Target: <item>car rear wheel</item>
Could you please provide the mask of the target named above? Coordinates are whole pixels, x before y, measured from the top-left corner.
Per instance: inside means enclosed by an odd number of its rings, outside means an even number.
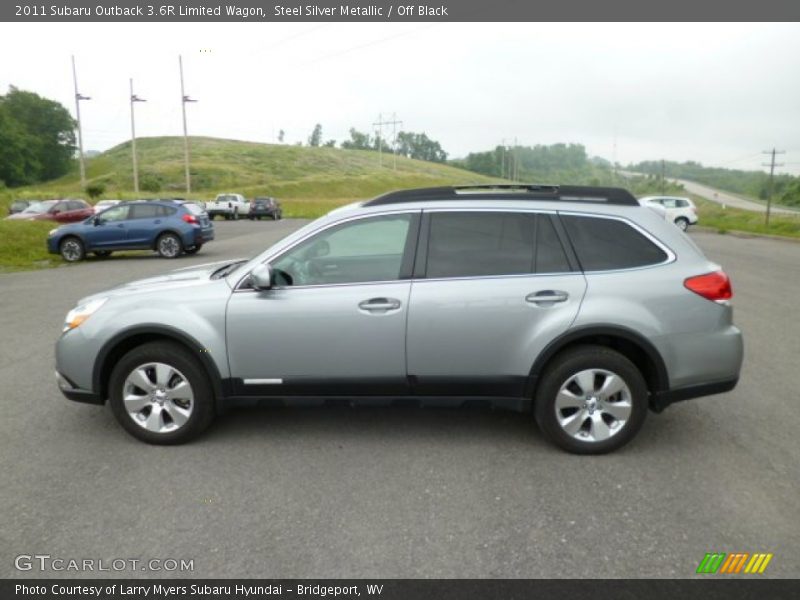
[[[135,348],[122,357],[113,369],[109,383],[110,401],[112,410],[119,423],[133,436],[145,442],[155,444],[177,444],[186,442],[200,434],[212,422],[214,415],[214,399],[209,380],[200,362],[185,347],[169,342],[152,342]]]
[[[640,429],[646,417],[648,393],[644,378],[636,366],[623,355],[609,348],[598,346],[579,346],[557,356],[544,372],[534,402],[534,412],[537,423],[544,434],[560,448],[576,454],[602,454],[618,449],[630,441]]]
[[[85,256],[85,249],[81,240],[75,237],[68,237],[61,241],[59,248],[60,253],[63,259],[68,262],[76,262],[82,260]]]
[[[687,231],[689,226],[689,220],[683,217],[678,217],[674,222],[677,227],[683,231]]]
[[[192,247],[188,248],[184,250],[186,254],[192,255],[198,253],[204,244],[198,244]]]
[[[99,250],[93,252],[94,255],[99,258],[106,258],[112,255],[112,251],[104,250]]]
[[[179,237],[172,233],[164,233],[157,239],[156,248],[160,256],[164,258],[175,258],[180,255],[183,250],[181,241]]]

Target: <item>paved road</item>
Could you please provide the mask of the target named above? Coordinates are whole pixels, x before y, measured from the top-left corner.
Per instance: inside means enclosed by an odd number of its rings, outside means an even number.
[[[682,185],[687,192],[695,194],[710,201],[718,203],[726,206],[763,213],[766,212],[766,205],[739,197],[733,194],[691,181],[682,179],[671,179],[671,181]],[[800,216],[800,209],[794,209],[778,207],[774,205],[771,208],[771,213],[789,215]],[[636,177],[643,175],[640,173],[625,171],[619,171],[621,175],[629,177]]]
[[[764,213],[766,210],[766,205],[739,197],[730,193],[719,190],[691,181],[680,179],[674,179],[675,182],[683,185],[686,191],[726,206]],[[800,216],[800,211],[773,206],[771,208],[771,213],[776,214],[787,214],[796,216]]]
[[[301,223],[288,221],[277,223],[218,223],[218,239],[198,256],[171,262],[149,257],[90,262],[65,269],[0,275],[0,388],[3,402],[0,417],[0,577],[26,576],[12,569],[14,555],[39,552],[66,558],[193,558],[196,577],[688,577],[707,551],[775,552],[767,576],[800,577],[800,448],[797,376],[800,339],[796,298],[800,244],[705,234],[694,235],[698,243],[731,273],[736,289],[736,317],[746,336],[747,356],[741,383],[733,393],[676,405],[661,415],[651,415],[637,440],[618,454],[597,458],[566,455],[546,443],[526,417],[502,412],[399,409],[240,410],[219,421],[198,443],[172,448],[146,446],[133,440],[116,425],[109,409],[69,403],[54,389],[52,348],[64,315],[79,297],[117,283],[196,262],[251,254]]]

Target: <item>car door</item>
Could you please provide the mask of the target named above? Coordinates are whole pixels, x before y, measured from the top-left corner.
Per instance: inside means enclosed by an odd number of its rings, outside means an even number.
[[[130,207],[126,204],[121,204],[104,211],[97,215],[94,221],[94,225],[84,234],[91,248],[104,248],[127,247],[127,230],[129,222],[128,218]]]
[[[69,201],[60,201],[53,206],[49,211],[50,215],[52,215],[53,220],[59,223],[66,223],[70,221],[69,216],[70,212]]]
[[[586,282],[573,257],[565,250],[555,215],[525,211],[470,211],[433,210],[425,212],[410,299],[407,336],[408,374],[416,394],[443,396],[522,396],[535,358],[551,340],[566,331],[576,316],[586,288]]]
[[[152,246],[157,232],[162,229],[162,224],[167,211],[166,207],[156,204],[139,203],[132,206],[127,227],[127,235],[128,245],[132,247],[141,247],[146,248]]]
[[[307,237],[269,261],[274,271],[275,286],[269,290],[257,292],[244,283],[232,294],[227,310],[226,334],[230,368],[237,394],[259,396],[305,395],[310,396],[391,395],[408,393],[405,353],[405,333],[413,255],[419,224],[419,211],[360,217],[330,226]]]

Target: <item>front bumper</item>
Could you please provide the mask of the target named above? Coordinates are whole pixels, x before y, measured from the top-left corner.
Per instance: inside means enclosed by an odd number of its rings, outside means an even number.
[[[100,395],[91,391],[81,389],[76,386],[70,380],[56,370],[55,374],[58,384],[59,389],[66,398],[73,401],[85,403],[102,405],[106,401]]]

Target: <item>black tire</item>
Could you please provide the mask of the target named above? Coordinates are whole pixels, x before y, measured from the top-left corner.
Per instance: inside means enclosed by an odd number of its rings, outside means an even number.
[[[112,251],[106,250],[98,250],[93,252],[94,255],[99,258],[106,258],[112,255]]]
[[[215,416],[213,391],[208,375],[197,358],[184,347],[175,343],[158,341],[148,343],[135,348],[123,356],[114,367],[109,382],[110,405],[117,420],[127,432],[139,440],[152,444],[170,445],[184,443],[196,437],[208,427]],[[193,397],[190,404],[191,410],[188,419],[175,429],[159,432],[148,429],[138,423],[147,415],[156,409],[170,414],[170,402],[175,402],[168,398],[159,406],[156,401],[150,400],[146,402],[147,406],[136,416],[129,412],[123,399],[128,376],[138,368],[151,363],[159,363],[167,365],[176,371],[177,382],[183,379],[189,384]],[[178,424],[167,415],[160,418],[165,427]],[[146,396],[144,388],[134,388]]]
[[[74,236],[68,236],[61,240],[59,247],[59,251],[63,259],[68,262],[79,262],[85,258],[85,247],[82,241],[78,238]]]
[[[193,255],[200,251],[201,247],[202,248],[203,244],[197,244],[197,245],[187,248],[185,248],[184,252],[189,255]]]
[[[546,367],[540,380],[534,401],[534,413],[536,421],[544,435],[556,445],[569,452],[577,454],[602,454],[616,450],[628,443],[638,433],[647,415],[648,392],[645,380],[636,366],[621,354],[607,347],[586,345],[573,348],[558,354]],[[609,398],[602,397],[601,391],[588,393],[587,397],[569,388],[565,390],[576,397],[582,406],[574,409],[562,408],[557,413],[556,400],[562,388],[571,382],[575,385],[575,375],[592,370],[598,370],[620,378],[627,387],[627,392],[623,391]],[[594,432],[594,419],[602,420],[611,436],[601,441],[590,440]],[[604,409],[617,410],[625,404],[630,404],[629,414],[624,421],[617,421]],[[568,433],[559,422],[559,418],[567,420],[575,414],[574,423],[582,423],[581,427],[573,434]],[[599,374],[592,377],[593,386],[605,384],[605,375]],[[614,426],[621,428],[614,432]],[[578,438],[586,437],[586,441]]]
[[[177,258],[183,251],[183,245],[179,237],[173,233],[167,232],[160,235],[156,242],[156,250],[161,257],[170,259]]]
[[[677,217],[674,222],[677,227],[683,231],[687,231],[689,227],[690,224],[688,220],[684,217]]]

